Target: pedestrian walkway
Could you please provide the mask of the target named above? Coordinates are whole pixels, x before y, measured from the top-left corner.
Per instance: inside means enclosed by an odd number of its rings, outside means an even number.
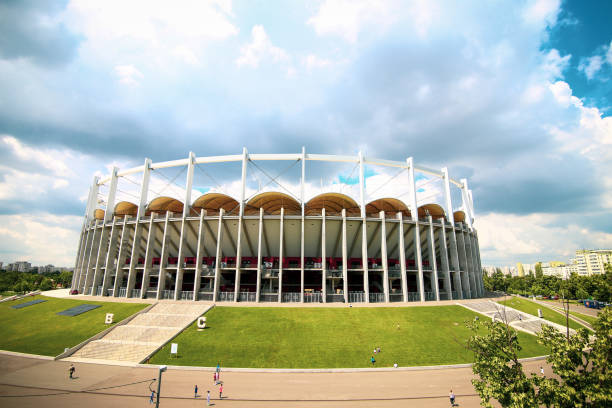
[[[489,300],[475,302],[463,302],[457,304],[475,312],[482,314],[493,320],[504,322],[515,329],[526,332],[535,336],[541,330],[543,325],[547,325],[556,329],[562,333],[566,333],[566,327],[512,308]],[[570,334],[575,334],[575,330],[570,329]]]
[[[116,327],[99,340],[95,340],[87,344],[66,360],[73,361],[85,361],[82,359],[93,359],[139,363],[143,361],[192,323],[200,316],[210,309],[212,305],[179,302],[175,303],[158,303],[146,313],[139,314],[126,325]]]

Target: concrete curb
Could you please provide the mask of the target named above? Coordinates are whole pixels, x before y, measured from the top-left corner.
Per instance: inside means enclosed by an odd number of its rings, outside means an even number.
[[[0,350],[0,355],[6,355],[13,356],[30,358],[44,360],[55,360],[55,358],[51,356],[38,355],[26,353],[17,352],[2,350]]]
[[[153,307],[155,306],[155,304],[151,304],[140,311],[128,317],[116,324],[111,326],[99,333],[95,335],[62,353],[54,358],[56,360],[63,359],[69,357],[87,344],[91,342],[99,339],[103,337],[110,332],[116,328],[124,325],[128,323],[137,316],[143,313],[145,313]]]

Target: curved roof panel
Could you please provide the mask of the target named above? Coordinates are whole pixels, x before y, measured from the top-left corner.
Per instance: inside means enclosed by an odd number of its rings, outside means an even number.
[[[135,204],[130,202],[125,201],[121,201],[115,205],[114,212],[114,216],[120,217],[124,217],[126,215],[135,216],[133,217],[137,216],[138,208],[139,207]]]
[[[259,214],[259,208],[263,208],[265,214],[274,214],[272,215],[280,214],[282,208],[286,209],[284,210],[285,215],[301,215],[301,206],[299,202],[292,197],[286,194],[278,192],[264,192],[254,197],[249,200],[245,209],[245,214]]]
[[[147,207],[146,214],[148,215],[153,212],[160,214],[164,214],[169,211],[178,214],[183,212],[183,203],[176,199],[169,197],[164,196],[156,198],[149,203]]]
[[[94,219],[101,220],[103,220],[105,215],[105,211],[101,209],[96,209],[94,213]]]
[[[206,210],[208,215],[218,214],[219,211],[222,207],[228,215],[237,215],[239,211],[239,202],[230,196],[220,193],[206,193],[196,199],[191,208],[198,209],[202,209]]]
[[[381,198],[371,202],[366,205],[366,214],[370,215],[374,215],[378,216],[381,210],[387,213],[393,213],[402,212],[405,218],[411,216],[410,210],[408,208],[401,200],[392,198]]]
[[[324,193],[313,198],[306,203],[305,212],[306,215],[320,215],[323,208],[326,210],[326,215],[340,215],[343,208],[346,209],[347,216],[360,216],[360,209],[358,204],[349,196],[339,193]]]
[[[433,219],[437,219],[442,218],[446,219],[446,216],[444,210],[440,205],[431,203],[433,204],[426,204],[418,207],[418,218],[424,218],[431,214]]]
[[[465,215],[464,211],[460,211],[462,210],[458,211],[455,211],[453,214],[453,218],[455,222],[465,222]]]

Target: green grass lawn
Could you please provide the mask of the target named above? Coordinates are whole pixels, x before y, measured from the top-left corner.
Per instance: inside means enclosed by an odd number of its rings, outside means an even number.
[[[195,323],[171,342],[178,343],[178,358],[170,358],[170,343],[161,349],[151,360],[152,364],[215,366],[219,360],[226,367],[289,368],[320,368],[371,367],[370,358],[375,347],[381,347],[381,353],[375,356],[377,367],[390,367],[396,362],[401,366],[412,366],[468,363],[472,362],[472,355],[464,346],[470,332],[463,323],[478,315],[460,306],[432,306],[428,307],[387,308],[258,308],[216,307],[207,313],[207,329],[198,332]],[[546,349],[537,343],[535,337],[519,331],[520,342],[523,347],[521,357],[547,354]]]
[[[497,302],[532,315],[538,317],[538,309],[542,309],[543,318],[552,322],[565,326],[566,323],[564,315],[549,308],[525,299],[516,297],[513,297],[507,300]],[[584,328],[584,326],[570,319],[569,326],[573,329]]]
[[[72,347],[103,330],[108,327],[104,322],[106,313],[114,313],[114,321],[118,322],[149,305],[133,303],[102,302],[54,298],[42,296],[35,296],[16,301],[11,301],[0,304],[0,322],[2,322],[2,329],[0,337],[0,349],[4,350],[35,354],[51,356],[56,356],[63,352],[65,347]],[[56,313],[84,303],[103,306],[75,317],[57,315]],[[46,302],[19,309],[13,309],[9,307],[35,299],[46,299]]]
[[[591,324],[592,326],[598,319],[599,318],[589,315],[588,315],[573,311],[570,311],[570,314],[587,322]]]

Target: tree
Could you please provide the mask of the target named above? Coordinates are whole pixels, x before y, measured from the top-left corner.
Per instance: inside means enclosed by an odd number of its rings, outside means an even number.
[[[547,361],[552,367],[554,373],[560,377],[561,382],[554,378],[539,378],[535,385],[539,386],[541,402],[548,406],[561,407],[612,407],[612,371],[609,366],[612,356],[612,311],[609,307],[599,314],[599,320],[594,324],[595,334],[593,342],[589,346],[589,332],[585,329],[579,329],[576,333],[568,338],[549,326],[544,326],[538,336],[540,342],[551,349]]]
[[[499,322],[482,322],[478,320],[467,324],[473,333],[467,344],[467,348],[474,353],[474,362],[472,366],[473,371],[479,378],[471,381],[480,396],[482,405],[486,407],[492,407],[490,400],[495,399],[504,407],[538,407],[538,396],[532,378],[527,377],[518,358],[518,353],[521,349],[516,332],[506,324]],[[486,331],[484,335],[479,334],[482,330]]]

